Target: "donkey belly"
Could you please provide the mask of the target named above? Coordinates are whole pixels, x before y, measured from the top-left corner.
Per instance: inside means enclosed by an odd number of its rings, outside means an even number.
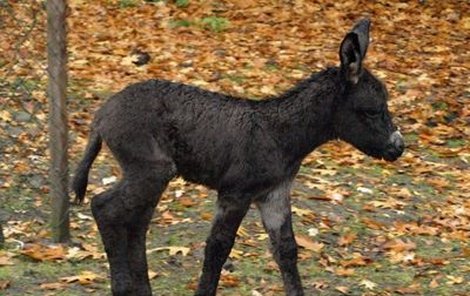
[[[220,168],[216,168],[208,164],[204,164],[200,162],[194,161],[180,161],[182,160],[176,162],[177,170],[177,174],[182,177],[187,181],[207,186],[212,189],[217,189],[220,180],[223,173]]]

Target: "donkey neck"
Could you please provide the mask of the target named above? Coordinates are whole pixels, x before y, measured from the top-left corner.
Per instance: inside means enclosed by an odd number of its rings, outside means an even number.
[[[334,138],[333,119],[334,110],[336,105],[336,98],[341,96],[343,88],[339,78],[339,68],[329,68],[320,72],[314,74],[310,77],[299,83],[291,89],[279,96],[266,101],[266,113],[267,120],[272,129],[272,135],[292,158],[298,161],[302,159],[317,147]]]

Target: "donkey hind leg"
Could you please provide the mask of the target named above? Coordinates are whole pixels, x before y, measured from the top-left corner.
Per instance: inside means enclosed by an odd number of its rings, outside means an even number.
[[[151,137],[134,137],[139,143],[130,141],[116,145],[108,142],[109,147],[123,168],[123,180],[110,190],[92,199],[92,211],[98,225],[110,266],[112,291],[113,295],[138,296],[152,295],[147,274],[147,262],[145,252],[145,243],[146,233],[154,209],[161,195],[169,181],[175,174],[176,169],[172,160],[162,152]]]
[[[256,203],[262,218],[263,224],[270,237],[273,256],[280,269],[284,284],[286,295],[293,296],[304,295],[302,286],[297,266],[297,246],[292,227],[291,208],[289,195],[291,182],[289,181],[279,185],[276,189],[271,192],[263,199]]]
[[[209,236],[206,241],[205,255],[202,274],[200,278],[198,288],[195,295],[202,296],[211,296],[216,295],[217,288],[221,270],[233,246],[238,228],[242,220],[249,209],[250,203],[245,197],[237,195],[220,195],[220,192],[217,204],[217,210]]]
[[[148,274],[148,269],[146,253],[146,235],[150,221],[154,211],[154,207],[150,207],[138,213],[137,213],[131,224],[127,227],[128,251],[129,266],[131,273],[131,277],[134,289],[135,296],[143,296],[152,295]]]

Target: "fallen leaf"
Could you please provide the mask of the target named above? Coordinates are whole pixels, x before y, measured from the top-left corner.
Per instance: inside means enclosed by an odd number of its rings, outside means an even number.
[[[240,279],[238,277],[231,274],[222,274],[220,280],[221,284],[226,287],[238,287],[240,283]]]
[[[148,250],[147,249],[147,254],[150,254],[155,252],[167,250],[169,251],[169,255],[172,256],[176,255],[180,252],[183,256],[187,256],[190,251],[190,248],[178,246],[169,246],[167,247],[160,247]]]
[[[182,197],[178,199],[178,201],[182,206],[187,207],[191,207],[197,204],[192,198],[186,196],[182,196]]]
[[[349,260],[342,260],[339,262],[343,267],[348,268],[346,267],[351,267],[364,266],[372,262],[371,261],[369,258],[368,258],[360,255],[356,257]]]
[[[0,266],[4,266],[13,265],[15,264],[11,261],[13,254],[7,252],[1,251],[0,252]]]
[[[404,295],[408,295],[421,294],[422,288],[418,283],[414,283],[408,287],[403,288],[399,288],[394,291],[398,293],[399,294]]]
[[[320,281],[315,281],[312,286],[314,286],[312,287],[318,290],[323,290],[328,288],[329,287],[328,283],[322,280],[318,280]]]
[[[446,283],[448,285],[452,285],[459,284],[463,283],[464,279],[464,277],[462,276],[456,276],[448,275],[446,276],[448,280]]]
[[[245,227],[241,226],[240,226],[237,231],[237,236],[240,237],[245,238],[243,237],[248,237],[250,236],[249,232]]]
[[[3,110],[1,111],[0,112],[0,120],[4,121],[5,122],[10,122],[12,120],[12,116],[11,115],[8,111],[4,110]]]
[[[335,274],[336,274],[340,276],[350,276],[354,274],[355,272],[355,270],[351,268],[344,268],[340,267],[335,270]]]
[[[149,269],[148,271],[148,275],[149,279],[153,279],[157,277],[157,276],[160,274],[156,272]]]
[[[338,240],[338,245],[341,246],[346,246],[350,244],[356,239],[357,235],[356,233],[350,232],[341,236]]]
[[[23,250],[20,253],[33,259],[40,261],[50,261],[61,260],[65,258],[65,251],[63,245],[53,245],[31,244],[27,244]]]
[[[373,192],[373,190],[365,187],[359,187],[358,186],[357,191],[365,194],[372,194]]]
[[[2,290],[7,289],[10,285],[10,281],[8,280],[0,280],[0,290]]]
[[[435,278],[430,282],[429,287],[433,289],[437,288],[439,285],[438,280],[437,282],[437,278]]]
[[[209,212],[202,212],[201,215],[200,214],[202,220],[207,221],[211,221],[213,217],[213,213]]]
[[[323,243],[319,243],[312,241],[309,237],[302,235],[297,234],[295,237],[295,239],[298,245],[303,248],[316,252],[319,252],[324,246],[324,244]]]
[[[342,293],[343,294],[348,295],[349,293],[349,288],[344,286],[339,286],[335,287],[335,289],[336,290]]]
[[[44,290],[60,290],[66,288],[68,286],[67,283],[61,282],[57,282],[53,283],[44,283],[40,285],[40,288]]]
[[[318,235],[319,233],[319,229],[317,228],[311,227],[313,228],[309,228],[307,231],[309,236],[314,237]]]
[[[366,225],[366,226],[372,229],[379,230],[385,228],[386,225],[384,223],[365,217],[360,220]]]
[[[238,250],[234,248],[232,248],[230,253],[229,256],[230,258],[235,259],[239,259],[243,257],[244,252],[240,250]]]
[[[390,240],[383,245],[383,249],[391,250],[396,252],[400,252],[412,250],[416,249],[416,243],[413,242],[409,240],[405,241],[401,239],[392,239],[394,240]]]
[[[360,285],[365,287],[367,289],[372,290],[376,288],[377,284],[369,280],[365,279],[363,279],[360,283]]]
[[[297,215],[301,217],[306,216],[315,216],[314,212],[308,209],[304,209],[298,208],[294,206],[292,206],[292,213]]]
[[[73,283],[77,282],[81,285],[88,285],[93,283],[94,282],[100,281],[104,280],[104,278],[90,271],[82,271],[79,275],[66,277],[62,277],[59,279],[63,282],[68,283]]]

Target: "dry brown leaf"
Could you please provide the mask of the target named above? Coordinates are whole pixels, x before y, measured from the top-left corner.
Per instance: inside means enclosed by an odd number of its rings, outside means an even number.
[[[339,286],[335,287],[335,291],[336,290],[340,292],[345,295],[348,295],[349,293],[349,288],[345,286]]]
[[[448,280],[447,282],[446,280],[446,284],[449,285],[453,285],[460,284],[464,282],[464,277],[462,276],[456,276],[448,275],[446,276]]]
[[[341,236],[338,240],[338,245],[341,246],[346,246],[350,244],[356,239],[357,235],[358,234],[351,232],[349,232]]]
[[[149,279],[153,279],[157,277],[158,275],[159,277],[159,273],[151,270],[149,268],[148,273],[148,275]]]
[[[351,267],[364,266],[372,262],[371,261],[369,258],[361,256],[358,256],[349,260],[342,260],[339,262],[341,266],[346,267],[344,268]]]
[[[57,282],[53,283],[44,283],[40,285],[40,288],[44,290],[59,290],[63,289],[68,286],[67,283],[61,282]]]
[[[238,287],[240,283],[240,279],[236,276],[231,274],[222,274],[220,279],[222,286],[229,287]]]
[[[185,196],[182,197],[178,199],[178,200],[181,205],[185,207],[191,207],[197,204],[192,198]]]
[[[434,289],[438,287],[439,287],[439,282],[438,284],[437,278],[435,278],[430,282],[429,287],[433,289]]]
[[[292,210],[291,208],[292,213],[298,215],[300,217],[307,216],[314,217],[315,215],[313,211],[308,209],[303,209],[293,206],[292,205]]]
[[[397,289],[394,291],[401,295],[413,295],[417,294],[419,295],[422,290],[422,287],[417,283],[415,283],[407,287]]]
[[[395,252],[399,252],[408,251],[416,249],[416,243],[413,242],[409,240],[406,241],[401,239],[392,239],[394,240],[390,240],[383,245],[383,249],[391,250]]]
[[[325,244],[312,241],[308,236],[296,234],[295,237],[297,243],[300,247],[316,252],[320,252],[320,250],[325,246],[323,245]]]
[[[89,271],[82,271],[79,275],[66,277],[61,277],[60,280],[65,283],[73,283],[77,282],[81,285],[87,285],[104,280],[104,278],[103,277],[98,275],[93,272]]]
[[[365,287],[367,289],[372,290],[376,288],[377,286],[377,284],[369,280],[365,279],[363,279],[360,283],[360,285]]]
[[[209,212],[202,212],[201,215],[200,214],[202,220],[207,221],[211,221],[213,218],[213,213]]]
[[[8,280],[0,280],[0,290],[3,290],[7,289],[10,285],[10,281]]]
[[[372,229],[379,230],[384,228],[387,226],[383,223],[366,217],[362,217],[361,220],[366,226]]]
[[[21,252],[24,255],[36,260],[41,261],[48,261],[61,260],[65,258],[65,251],[63,245],[53,245],[31,244],[27,244]]]
[[[147,250],[147,254],[150,254],[158,251],[162,251],[166,250],[169,251],[169,255],[172,256],[176,255],[180,252],[183,256],[187,256],[190,251],[190,248],[179,246],[169,246],[167,247],[160,247],[152,249]]]
[[[342,267],[335,269],[335,274],[341,276],[350,276],[354,274],[355,272],[355,270],[351,268],[340,268]]]
[[[13,255],[11,253],[3,252],[5,251],[0,251],[0,266],[4,266],[13,265],[15,264],[11,261],[11,259]]]

